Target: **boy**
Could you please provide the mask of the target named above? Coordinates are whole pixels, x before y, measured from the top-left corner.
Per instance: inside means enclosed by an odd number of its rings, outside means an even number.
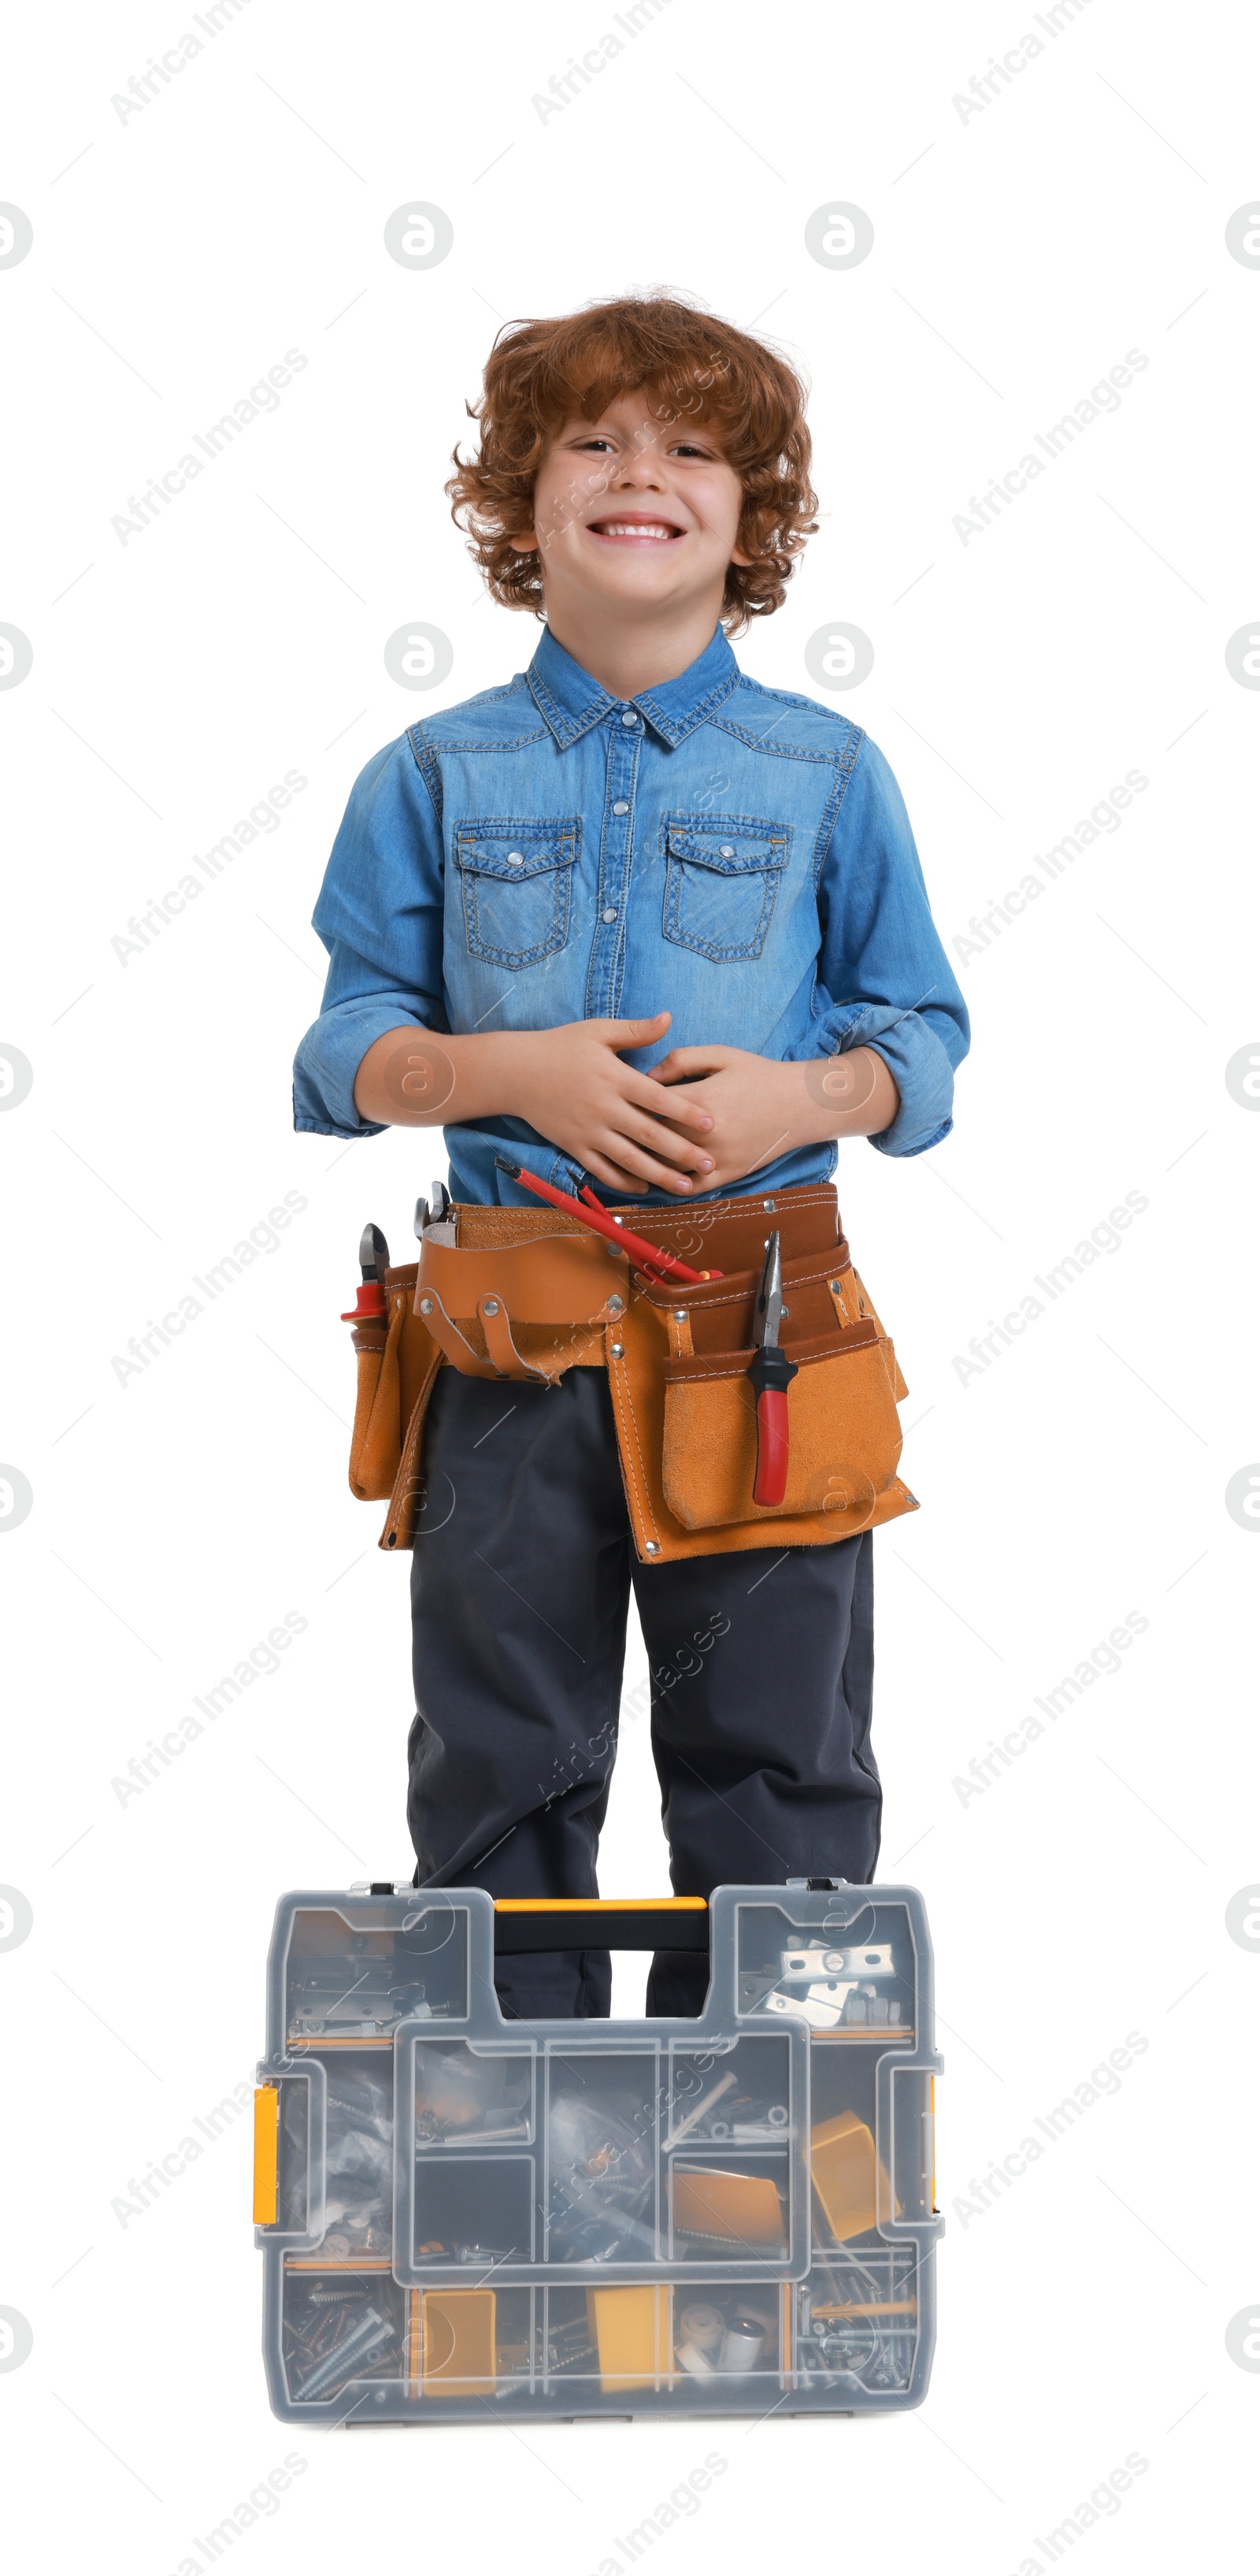
[[[880,1788],[870,1747],[872,1522],[914,1505],[891,1466],[830,1473],[762,1530],[751,1499],[712,1502],[757,1400],[744,1381],[770,1212],[786,1263],[785,1350],[804,1329],[788,1423],[838,1459],[862,1456],[853,1397],[860,1365],[895,1426],[892,1355],[847,1262],[829,1182],[840,1136],[863,1135],[892,1155],[922,1152],[950,1132],[953,1070],[969,1043],[966,1010],[935,930],[898,788],[876,748],[839,712],[743,678],[726,636],[776,608],[815,519],[801,385],[783,359],[749,336],[662,296],[508,327],[487,363],[476,457],[455,460],[452,506],[496,600],[547,618],[528,673],[412,728],[370,762],[354,787],[313,918],[332,959],[322,1011],[296,1058],[296,1125],[333,1136],[445,1123],[457,1217],[426,1236],[416,1303],[437,1336],[412,1576],[416,1702],[409,1807],[419,1885],[479,1883],[493,1895],[590,1896],[612,1765],[629,1588],[633,1581],[655,1686],[651,1729],[676,1892],[818,1874],[869,1882],[877,1858]],[[579,1223],[549,1218],[517,1171],[572,1193],[592,1185],[632,1229],[725,1279],[677,1289],[581,1241],[599,1307],[565,1306],[554,1365],[515,1317],[553,1313],[539,1284],[548,1250],[577,1262]],[[504,1961],[497,1988],[508,2015],[606,2015],[610,1962],[594,1951]],[[706,1981],[699,1959],[665,1951],[651,1971],[649,2012],[698,2013]],[[463,1259],[467,1284],[453,1320],[440,1284]]]

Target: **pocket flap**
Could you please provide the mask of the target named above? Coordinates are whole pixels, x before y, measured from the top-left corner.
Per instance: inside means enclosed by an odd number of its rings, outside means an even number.
[[[454,857],[461,870],[510,882],[519,882],[573,863],[578,853],[580,826],[576,819],[567,821],[494,825],[475,823],[457,825],[454,838]]]
[[[704,867],[716,873],[733,876],[783,867],[787,859],[788,832],[767,826],[700,828],[684,822],[672,822],[667,826],[666,845],[669,857]]]

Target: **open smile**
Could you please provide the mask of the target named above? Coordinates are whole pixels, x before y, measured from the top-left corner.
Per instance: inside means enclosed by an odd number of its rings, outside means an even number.
[[[684,531],[666,519],[632,514],[618,515],[587,523],[587,533],[602,542],[614,545],[658,545],[678,540]]]

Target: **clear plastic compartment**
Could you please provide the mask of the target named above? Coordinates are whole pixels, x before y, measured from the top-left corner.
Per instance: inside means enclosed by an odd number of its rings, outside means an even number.
[[[467,1914],[442,1900],[425,1902],[417,1898],[401,1923],[384,1929],[354,1924],[345,1913],[309,1908],[295,1912],[285,1966],[286,2020],[290,2045],[347,2046],[390,2045],[398,2024],[405,2019],[463,2019],[468,2009]]]
[[[416,2050],[416,2150],[468,2143],[532,2142],[534,2119],[534,2055],[486,2049],[462,2038],[418,2043]]]
[[[284,2274],[283,2359],[289,2397],[299,2405],[329,2404],[354,2382],[364,2379],[400,2379],[405,2366],[406,2301],[385,2264],[368,2272],[353,2273],[291,2263]]]
[[[812,2031],[913,2039],[915,1963],[904,1907],[871,1901],[864,1890],[845,1889],[821,1922],[800,1922],[783,1905],[740,1905],[736,1985],[739,2013],[774,2020],[791,2011],[804,2018]]]
[[[547,2066],[547,2206],[546,2253],[548,2261],[599,2263],[611,2261],[654,2263],[661,2257],[658,2204],[658,2136],[661,2107],[660,2060],[654,2048],[639,2052],[549,2055]]]
[[[875,2239],[864,2247],[836,2251],[816,2260],[808,2280],[795,2290],[794,2379],[802,2392],[836,2390],[851,2376],[868,2392],[886,2394],[910,2387],[919,2333],[918,2261],[914,2248],[893,2248]]]

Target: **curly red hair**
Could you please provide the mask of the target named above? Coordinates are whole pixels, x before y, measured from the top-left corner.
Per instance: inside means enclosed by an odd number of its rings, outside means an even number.
[[[782,605],[797,555],[817,528],[817,502],[809,480],[811,440],[804,416],[805,388],[791,365],[768,345],[676,298],[663,295],[603,302],[566,316],[511,322],[498,334],[485,368],[481,401],[465,407],[480,429],[479,452],[468,458],[453,450],[454,477],[446,485],[453,513],[496,601],[505,606],[544,611],[540,556],[513,550],[511,540],[532,528],[534,481],[552,435],[574,412],[594,421],[618,395],[643,391],[658,419],[688,418],[710,424],[744,489],[738,543],[752,560],[727,568],[722,625],[733,634]]]

